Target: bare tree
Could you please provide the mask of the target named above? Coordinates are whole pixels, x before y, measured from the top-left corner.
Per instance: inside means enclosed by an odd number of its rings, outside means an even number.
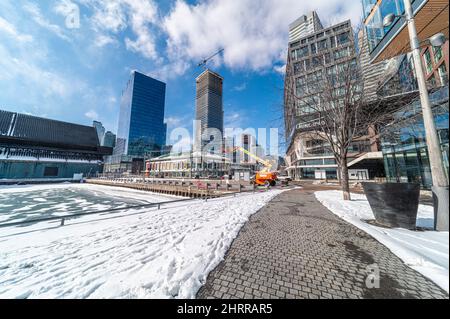
[[[309,61],[309,69],[305,72],[301,72],[305,65],[298,65],[289,54],[288,59],[285,86],[285,104],[289,106],[285,111],[285,116],[295,119],[297,133],[314,143],[323,151],[329,152],[333,155],[338,167],[338,178],[340,179],[344,200],[350,200],[350,193],[348,169],[348,158],[350,147],[357,142],[372,144],[376,139],[377,125],[385,122],[390,113],[382,99],[375,102],[369,101],[365,94],[363,73],[359,62],[359,58],[354,49],[354,38],[351,32],[346,40],[347,45],[342,47],[342,52],[338,50],[330,51],[324,50],[323,54],[315,55]],[[332,51],[334,55],[334,63],[330,63]],[[298,76],[303,73],[307,75]]]

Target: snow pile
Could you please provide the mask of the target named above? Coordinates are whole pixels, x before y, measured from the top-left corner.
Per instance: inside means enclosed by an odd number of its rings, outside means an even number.
[[[449,293],[449,232],[424,231],[412,231],[404,229],[388,229],[368,224],[363,220],[373,220],[374,216],[365,195],[356,194],[352,194],[352,201],[343,201],[341,191],[321,191],[315,193],[316,198],[326,207],[335,214],[371,235],[377,240],[388,248],[408,265],[433,281]],[[423,205],[419,205],[418,216],[416,226],[421,227],[432,228],[434,223],[434,218],[433,207]]]
[[[0,298],[194,298],[198,290],[204,283],[209,272],[217,266],[241,228],[251,215],[257,211],[282,191],[274,190],[268,192],[204,201],[199,200],[172,204],[160,210],[153,209],[129,210],[124,217],[116,218],[108,215],[95,217],[103,220],[92,220],[93,216],[67,221],[66,226],[36,230],[32,227],[0,229]]]

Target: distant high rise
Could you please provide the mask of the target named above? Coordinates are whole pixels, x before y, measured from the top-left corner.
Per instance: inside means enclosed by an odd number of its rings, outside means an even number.
[[[93,121],[93,127],[96,129],[97,137],[98,135],[99,145],[102,145],[102,143],[105,133],[105,129],[101,122],[97,121]]]
[[[318,31],[324,28],[316,12],[313,11],[307,15],[302,16],[289,25],[289,42],[293,42],[298,40],[310,34]]]
[[[111,147],[115,147],[116,141],[116,135],[111,132],[112,131],[107,131],[104,135],[101,145],[104,146]]]
[[[208,128],[216,128],[223,136],[223,103],[222,99],[223,85],[223,78],[218,74],[209,70],[206,70],[196,78],[196,120],[200,121],[200,133],[203,134]],[[217,142],[221,143],[222,138]]]
[[[388,65],[388,61],[383,61],[376,63],[370,63],[370,58],[369,45],[365,28],[361,29],[358,34],[358,44],[360,51],[360,61],[364,79],[364,89],[365,97],[367,101],[374,101],[378,98],[377,94],[377,90],[381,80],[385,72]]]
[[[116,144],[114,151],[114,155],[126,155],[143,158],[145,154],[156,155],[166,143],[166,125],[164,122],[165,98],[166,84],[136,71],[134,71],[122,95]]]

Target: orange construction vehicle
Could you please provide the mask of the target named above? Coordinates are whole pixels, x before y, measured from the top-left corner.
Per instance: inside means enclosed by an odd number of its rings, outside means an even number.
[[[237,147],[233,148],[233,152],[240,151],[255,159],[256,161],[264,166],[262,170],[257,172],[254,179],[254,184],[262,186],[275,186],[277,179],[277,172],[271,171],[273,165],[272,161],[262,159],[259,157],[251,153],[242,147]]]

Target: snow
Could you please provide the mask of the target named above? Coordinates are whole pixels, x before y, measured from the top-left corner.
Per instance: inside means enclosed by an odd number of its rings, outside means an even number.
[[[60,227],[54,223],[42,223],[24,227],[0,228],[0,298],[194,298],[198,290],[204,283],[209,272],[217,266],[241,228],[251,215],[256,212],[275,196],[281,193],[281,189],[267,192],[245,194],[205,201],[196,200],[165,205],[160,211],[155,208],[135,209],[112,215],[90,216],[66,221],[66,226]],[[110,188],[111,192],[121,193],[128,190]]]
[[[321,191],[315,193],[316,198],[326,207],[331,211],[346,221],[365,231],[388,248],[408,265],[425,276],[433,281],[448,293],[449,291],[449,232],[423,231],[413,231],[399,228],[393,229],[383,228],[368,224],[365,220],[373,220],[374,216],[365,195],[356,194],[352,194],[352,201],[344,201],[342,198],[342,192],[333,190],[334,191]],[[434,218],[433,207],[424,205],[419,205],[417,221],[417,227],[432,228],[434,224]]]

